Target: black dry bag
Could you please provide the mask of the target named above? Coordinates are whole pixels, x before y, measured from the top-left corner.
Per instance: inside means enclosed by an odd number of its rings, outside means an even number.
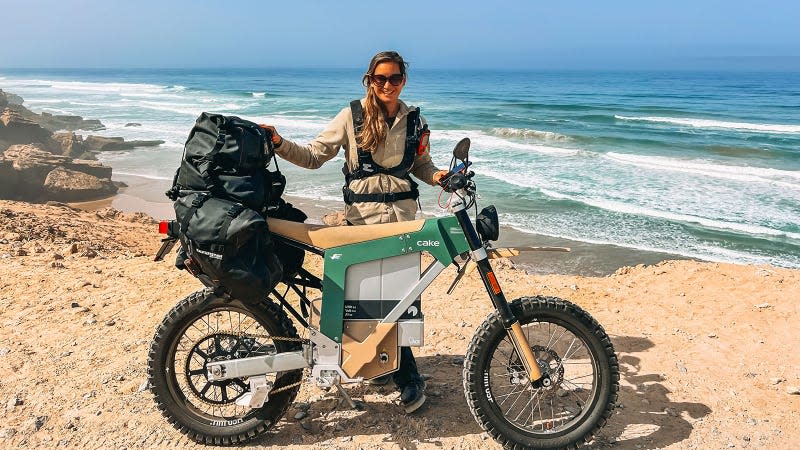
[[[167,195],[174,200],[186,191],[201,191],[210,193],[214,197],[225,199],[240,203],[261,213],[270,200],[271,182],[271,174],[267,169],[272,153],[271,136],[267,130],[260,127],[255,123],[232,116],[226,116],[203,112],[197,120],[186,142],[181,165],[176,175],[174,185]]]
[[[250,302],[257,302],[263,299],[281,279],[283,271],[279,261],[264,218],[253,210],[238,203],[212,197],[205,194],[189,194],[175,201],[174,206],[180,225],[179,237],[187,258],[184,262],[185,266],[207,286],[219,288],[236,298]]]

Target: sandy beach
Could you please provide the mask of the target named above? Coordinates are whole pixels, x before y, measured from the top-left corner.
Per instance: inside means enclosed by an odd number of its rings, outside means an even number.
[[[181,298],[200,288],[200,283],[168,262],[151,261],[159,240],[151,217],[109,209],[82,211],[66,207],[0,201],[0,315],[0,394],[3,404],[0,446],[7,448],[201,448],[173,429],[159,413],[146,386],[146,353],[154,330],[167,311]],[[800,307],[800,272],[772,267],[678,261],[622,268],[608,276],[529,275],[505,261],[498,263],[499,280],[509,296],[552,295],[571,299],[595,316],[611,336],[621,364],[619,405],[590,448],[640,449],[645,448],[792,448],[800,435],[800,381],[799,336],[795,329]],[[450,297],[444,293],[455,271],[449,267],[422,299],[426,317],[426,346],[417,352],[420,371],[428,376],[428,404],[418,415],[406,416],[395,402],[396,392],[363,386],[349,387],[351,394],[367,406],[363,412],[339,408],[334,392],[323,392],[308,382],[274,432],[253,442],[251,448],[498,448],[472,419],[463,396],[460,360],[475,329],[492,309],[475,275],[468,277]],[[293,418],[307,402],[310,416],[301,423]],[[309,257],[307,268],[319,272],[320,262]]]

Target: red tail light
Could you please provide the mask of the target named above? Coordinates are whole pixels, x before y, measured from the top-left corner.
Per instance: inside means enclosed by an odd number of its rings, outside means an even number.
[[[159,224],[159,234],[168,234],[170,221],[160,221]]]

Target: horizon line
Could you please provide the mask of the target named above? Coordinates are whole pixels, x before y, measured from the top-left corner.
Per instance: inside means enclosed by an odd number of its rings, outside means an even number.
[[[512,68],[494,67],[474,68],[413,67],[410,71],[420,70],[425,71],[458,72],[507,72],[511,73],[538,72],[651,72],[655,71],[666,72],[718,72],[722,71],[737,72],[800,72],[800,66],[794,67],[745,67],[729,66],[716,68],[708,67],[589,67],[566,67]],[[92,71],[115,70],[141,70],[188,71],[192,70],[205,71],[244,70],[326,70],[363,71],[363,68],[346,67],[298,66],[229,66],[223,67],[189,66],[178,67],[162,66],[90,66],[86,67],[66,66],[21,66],[0,68],[0,73],[5,71],[60,70],[83,70]]]

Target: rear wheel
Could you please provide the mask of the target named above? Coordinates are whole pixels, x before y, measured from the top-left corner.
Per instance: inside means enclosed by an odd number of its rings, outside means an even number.
[[[297,370],[267,374],[268,381],[274,383],[268,400],[262,408],[256,409],[236,405],[235,401],[249,390],[248,379],[235,379],[220,381],[209,381],[206,375],[206,367],[209,362],[300,350],[301,346],[295,328],[284,312],[269,300],[256,305],[219,297],[210,290],[203,290],[195,293],[179,302],[167,315],[158,328],[150,348],[148,374],[152,392],[159,408],[172,425],[191,438],[202,443],[227,445],[245,442],[266,431],[281,418],[297,394],[303,370]]]
[[[536,359],[545,377],[538,386],[532,385],[525,373],[522,361],[514,348],[498,314],[494,313],[481,325],[468,348],[464,371],[464,385],[470,409],[482,428],[507,448],[575,448],[591,439],[594,433],[602,427],[612,412],[617,398],[619,379],[618,363],[610,340],[600,324],[579,307],[567,301],[551,297],[532,297],[517,299],[510,305],[521,326]]]

